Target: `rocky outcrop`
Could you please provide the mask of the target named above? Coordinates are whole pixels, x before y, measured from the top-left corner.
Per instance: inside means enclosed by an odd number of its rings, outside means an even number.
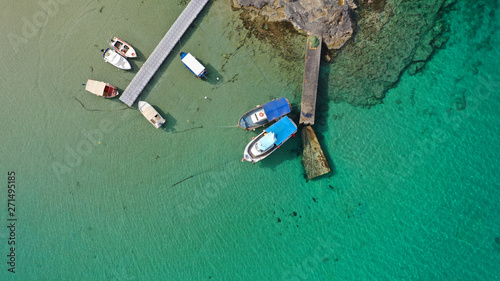
[[[262,17],[269,21],[273,22],[290,21],[296,29],[304,32],[310,35],[322,36],[324,42],[329,49],[339,49],[350,39],[354,32],[355,28],[355,23],[353,19],[353,9],[357,8],[353,0],[233,0],[233,7],[237,9],[244,9],[253,13],[253,17]]]
[[[406,71],[411,75],[421,71],[437,50],[445,47],[450,31],[447,15],[457,0],[360,0],[355,3],[351,0],[233,0],[233,6],[244,10],[241,17],[246,26],[251,26],[252,33],[262,39],[267,32],[273,35],[267,39],[282,50],[281,55],[296,60],[300,55],[287,48],[288,41],[293,35],[289,28],[281,35],[279,30],[286,30],[272,23],[291,23],[295,29],[314,34],[323,27],[323,41],[330,50],[326,57],[333,62],[330,66],[327,85],[322,86],[328,89],[329,98],[336,102],[346,102],[359,106],[371,106],[382,102],[386,92],[397,84],[402,74]],[[458,103],[457,108],[463,108],[463,103]],[[257,24],[248,24],[257,20]]]
[[[314,131],[311,126],[305,126],[302,130],[302,139],[304,148],[303,151],[303,157],[302,161],[307,175],[307,179],[309,180],[320,176],[329,173],[331,170]]]

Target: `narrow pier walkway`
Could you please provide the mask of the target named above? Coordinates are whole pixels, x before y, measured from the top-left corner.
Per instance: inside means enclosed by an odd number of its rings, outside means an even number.
[[[311,38],[315,38],[313,36],[309,36],[307,42],[307,46],[305,62],[304,78],[302,95],[301,106],[301,110],[299,124],[314,125],[315,117],[315,112],[317,92],[320,63],[322,40],[322,36],[317,36],[319,42],[312,42]],[[321,32],[317,32],[318,34],[322,34]]]
[[[191,0],[191,1],[184,10],[157,46],[130,83],[120,97],[120,100],[131,107],[147,84],[185,32],[209,0]]]

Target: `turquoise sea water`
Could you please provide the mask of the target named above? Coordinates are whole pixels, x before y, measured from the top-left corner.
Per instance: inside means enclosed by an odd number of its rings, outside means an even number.
[[[26,0],[4,4],[0,14],[1,75],[0,172],[4,174],[0,205],[0,280],[497,280],[500,261],[500,185],[498,136],[500,131],[499,15],[486,4],[483,12],[490,17],[470,16],[466,4],[458,3],[450,16],[452,32],[445,49],[438,51],[423,71],[413,76],[404,74],[396,88],[389,91],[383,104],[367,109],[324,101],[328,88],[320,88],[319,116],[315,129],[334,172],[327,176],[306,182],[300,158],[300,139],[292,139],[270,157],[255,165],[240,162],[245,145],[256,133],[233,128],[242,113],[273,98],[285,96],[293,103],[295,113],[299,104],[304,62],[284,60],[274,49],[250,36],[227,1],[214,1],[209,4],[140,97],[157,107],[167,120],[166,131],[154,129],[135,108],[129,109],[118,100],[102,100],[84,91],[82,84],[89,78],[108,82],[123,90],[186,5],[184,1],[59,1],[44,18],[41,6]],[[106,40],[114,33],[135,46],[139,55],[130,72],[119,71],[102,61],[100,49],[106,48]],[[16,185],[15,274],[8,272],[10,248],[7,178],[8,171],[15,171]],[[190,52],[207,65],[212,78],[207,82],[199,81],[181,64],[177,54],[181,50]],[[321,71],[331,79],[338,79],[326,63]],[[305,38],[298,38],[297,49],[304,49]],[[465,109],[458,108],[465,97]]]

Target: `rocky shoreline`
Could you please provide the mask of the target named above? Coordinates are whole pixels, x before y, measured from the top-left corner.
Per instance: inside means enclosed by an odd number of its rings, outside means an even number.
[[[260,18],[270,22],[289,22],[300,32],[316,35],[322,35],[323,41],[329,49],[340,49],[351,37],[355,29],[355,22],[353,19],[353,11],[357,6],[353,0],[327,0],[323,1],[317,0],[301,0],[297,1],[289,0],[232,0],[233,9],[242,9],[251,15],[252,19]]]
[[[403,72],[408,70],[410,74],[415,74],[423,68],[436,49],[443,48],[447,40],[449,28],[445,16],[456,0],[414,0],[410,1],[400,0],[361,0],[357,2],[350,0],[232,0],[233,9],[242,11],[240,17],[247,28],[251,27],[255,36],[264,40],[274,40],[273,45],[282,49],[282,54],[293,55],[287,52],[287,36],[295,36],[300,33],[315,34],[323,30],[323,41],[327,47],[326,60],[331,62],[328,86],[330,99],[336,102],[346,102],[358,106],[369,106],[381,103],[387,90],[395,86]]]

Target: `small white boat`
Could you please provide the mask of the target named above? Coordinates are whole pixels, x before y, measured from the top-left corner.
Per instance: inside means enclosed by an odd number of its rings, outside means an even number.
[[[133,58],[137,57],[135,49],[129,44],[126,42],[117,37],[113,36],[114,37],[110,39],[110,41],[109,45],[119,54],[127,58]]]
[[[249,142],[244,151],[244,157],[242,158],[242,162],[247,161],[255,163],[265,158],[277,149],[285,142],[297,132],[297,125],[290,119],[286,115],[284,117],[271,126]]]
[[[148,121],[158,129],[159,128],[163,125],[166,121],[150,104],[144,101],[139,101],[138,106],[140,111]]]
[[[129,62],[128,62],[126,58],[118,54],[114,49],[109,48],[103,53],[103,57],[105,61],[115,66],[120,69],[126,70],[130,70],[131,66]]]
[[[85,85],[85,90],[86,90],[98,96],[100,96],[106,98],[111,98],[116,97],[119,93],[115,87],[107,83],[93,80],[89,79]]]
[[[206,68],[193,56],[189,53],[181,52],[180,55],[182,63],[194,74],[199,78],[205,78],[207,74]]]

